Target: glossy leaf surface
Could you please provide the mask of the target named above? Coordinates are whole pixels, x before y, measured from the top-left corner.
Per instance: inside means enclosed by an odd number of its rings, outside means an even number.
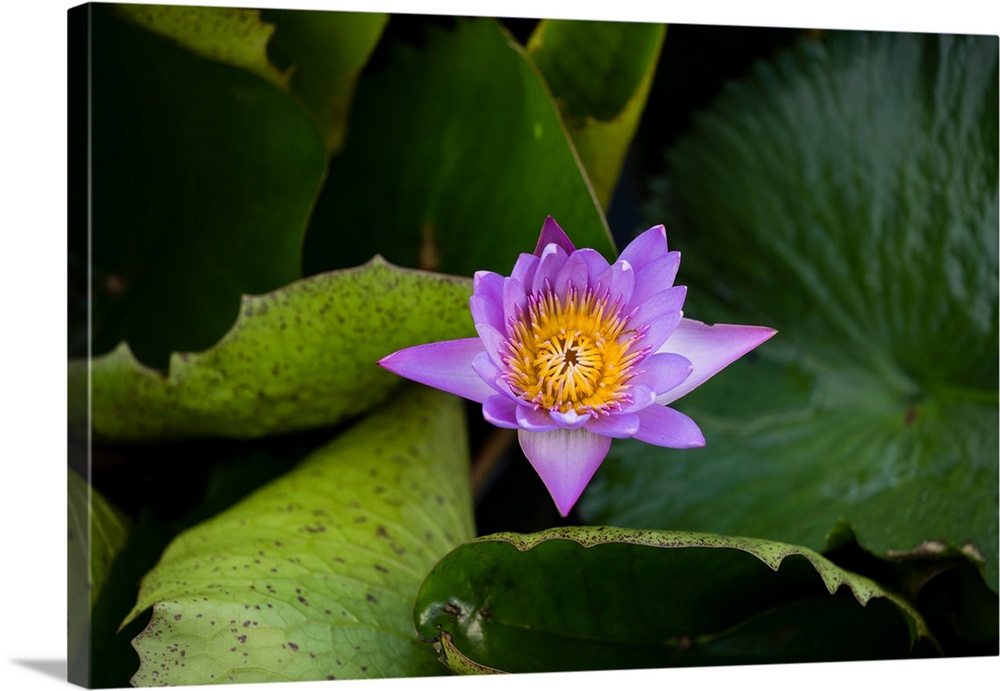
[[[330,161],[330,174],[311,224],[304,251],[306,273],[353,265],[377,252],[396,264],[468,276],[481,269],[508,272],[521,252],[531,252],[547,214],[555,217],[577,245],[593,247],[613,260],[615,253],[608,230],[550,95],[524,50],[491,19],[457,19],[451,28],[430,27],[419,46],[394,46],[381,69],[369,71],[360,82],[349,125],[350,133],[341,153]]]
[[[559,107],[575,147],[603,208],[607,209],[616,185],[624,158],[643,112],[666,31],[665,25],[633,22],[611,22],[546,19],[538,24],[527,45],[528,54],[542,73]]]
[[[276,25],[276,32],[267,49],[272,60],[286,66],[290,76],[288,89],[305,107],[322,133],[329,151],[336,151],[341,145],[345,136],[350,108],[358,78],[380,39],[388,17],[382,13],[268,9],[262,11],[262,18]]]
[[[477,673],[493,671],[526,672],[634,668],[705,664],[741,664],[907,656],[925,630],[919,616],[906,604],[867,579],[842,570],[811,550],[769,541],[672,531],[637,531],[604,527],[557,528],[533,535],[495,534],[458,547],[436,566],[422,586],[414,614],[419,635],[444,649],[444,662],[456,672]]]
[[[92,191],[90,254],[78,258],[81,263],[92,259],[92,353],[105,353],[126,339],[139,359],[150,366],[164,366],[171,351],[207,349],[230,327],[238,312],[240,295],[271,291],[300,277],[300,244],[325,171],[326,155],[322,137],[307,112],[293,98],[268,81],[240,67],[211,61],[117,16],[104,5],[91,7],[93,36],[91,169]]]
[[[685,253],[679,282],[692,285],[685,312],[694,318],[767,324],[780,330],[770,343],[677,404],[701,424],[708,443],[704,449],[679,453],[627,442],[616,445],[582,504],[587,522],[753,534],[823,549],[828,532],[843,519],[864,549],[893,560],[924,554],[964,555],[981,570],[990,589],[997,590],[998,495],[997,378],[997,38],[846,33],[807,43],[728,88],[669,155],[669,190],[656,214],[668,222],[670,246]]]

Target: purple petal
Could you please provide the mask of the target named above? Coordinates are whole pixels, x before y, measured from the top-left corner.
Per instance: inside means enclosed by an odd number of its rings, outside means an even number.
[[[536,409],[530,405],[518,404],[516,412],[516,419],[520,429],[536,432],[543,432],[557,429],[557,426],[549,415],[549,411],[545,409]]]
[[[377,364],[402,377],[482,403],[496,392],[472,369],[472,359],[485,349],[480,338],[470,338],[432,343],[403,349],[381,359]]]
[[[522,450],[544,483],[562,516],[567,515],[606,456],[612,439],[583,429],[570,430],[558,429],[550,432],[531,432],[519,430],[518,437]]]
[[[672,286],[677,274],[680,262],[680,252],[669,252],[664,256],[652,261],[640,270],[636,271],[635,278],[635,289],[632,296],[632,304],[640,305],[653,295]]]
[[[590,248],[584,248],[575,251],[575,254],[583,258],[588,268],[588,283],[592,285],[596,284],[598,277],[610,268],[610,263],[598,252]]]
[[[533,255],[540,257],[544,249],[548,244],[553,243],[562,248],[568,254],[572,253],[575,249],[573,244],[565,233],[552,217],[548,216],[544,222],[540,234],[539,239]]]
[[[685,357],[676,353],[661,352],[648,356],[639,366],[643,371],[632,379],[633,383],[646,386],[653,390],[657,396],[667,392],[677,387],[688,378],[693,369],[692,363]]]
[[[593,433],[615,438],[626,438],[631,437],[638,431],[640,423],[638,415],[629,413],[615,413],[593,417],[586,423],[585,428]]]
[[[551,243],[542,250],[537,268],[531,286],[531,292],[535,293],[543,290],[548,286],[555,287],[555,282],[559,272],[569,256],[562,248]]]
[[[506,327],[504,316],[502,297],[499,301],[483,295],[475,294],[469,300],[470,309],[474,323],[480,323],[489,325],[494,329],[500,332],[504,331]]]
[[[632,297],[635,281],[635,276],[633,268],[629,262],[620,259],[598,278],[598,281],[608,289],[611,300],[623,305],[628,305]]]
[[[473,282],[473,290],[474,294],[484,296],[496,300],[502,297],[503,284],[504,276],[490,271],[478,271],[474,273]]]
[[[504,277],[496,273],[487,271],[479,271],[474,274],[473,287],[473,295],[470,299],[470,307],[474,322],[485,322],[502,331],[506,328],[503,316],[503,297]]]
[[[653,318],[646,322],[647,330],[644,337],[641,342],[643,347],[648,348],[654,352],[663,350],[663,345],[672,334],[678,325],[682,320],[682,312],[678,310],[674,310]],[[633,319],[633,323],[640,323]]]
[[[618,261],[627,261],[636,272],[641,271],[646,265],[663,256],[667,253],[667,243],[664,225],[657,225],[645,231],[634,239],[620,254]]]
[[[549,413],[550,419],[556,423],[558,427],[569,429],[576,429],[583,426],[590,418],[589,414],[582,415],[571,409],[564,413],[553,411]]]
[[[475,325],[476,330],[480,337],[482,348],[494,363],[499,367],[503,366],[502,356],[505,352],[506,339],[501,332],[489,324],[484,322],[477,322]]]
[[[560,269],[553,282],[553,287],[559,296],[565,295],[571,287],[575,287],[581,293],[589,283],[589,272],[586,258],[578,252],[573,252],[567,259]]]
[[[498,393],[510,396],[511,392],[509,385],[504,381],[501,370],[485,351],[477,354],[473,359],[471,364],[473,369],[485,383],[491,386]]]
[[[519,427],[516,418],[516,410],[521,407],[515,401],[508,397],[503,395],[494,395],[487,398],[483,403],[483,417],[489,423],[502,428],[515,429]]]
[[[505,325],[503,331],[507,334],[506,327],[510,319],[517,319],[519,315],[527,310],[527,297],[524,286],[518,279],[511,277],[505,279],[503,293],[503,308]]]
[[[627,413],[633,413],[654,404],[656,399],[656,393],[652,388],[644,384],[630,384],[630,396],[633,401],[623,407],[622,412]]]
[[[686,415],[674,409],[658,405],[653,405],[637,413],[640,420],[639,430],[634,434],[634,438],[654,445],[671,448],[692,448],[704,446],[705,442],[704,436],[694,421]]]
[[[510,274],[510,278],[515,279],[522,285],[531,285],[539,260],[535,255],[521,253]]]
[[[650,323],[658,317],[666,315],[677,315],[678,319],[686,297],[687,286],[675,286],[660,291],[649,297],[635,308],[635,313],[631,320],[632,325]],[[651,347],[658,348],[662,341]]]
[[[676,352],[690,360],[693,367],[691,374],[681,385],[658,397],[657,403],[667,404],[688,393],[737,359],[773,336],[777,330],[766,327],[720,324],[710,326],[698,321],[683,318],[658,352]]]

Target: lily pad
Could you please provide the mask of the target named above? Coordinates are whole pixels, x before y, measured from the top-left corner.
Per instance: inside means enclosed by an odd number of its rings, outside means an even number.
[[[273,24],[261,21],[260,10],[252,9],[204,6],[183,6],[121,3],[112,6],[118,14],[154,33],[169,39],[193,53],[214,61],[242,68],[261,77],[284,90],[288,87],[289,74],[276,66],[268,59],[267,48],[275,29]]]
[[[311,223],[303,252],[305,274],[356,264],[377,252],[396,264],[467,276],[484,269],[507,273],[521,252],[532,250],[546,215],[554,216],[578,246],[593,247],[613,260],[615,253],[608,229],[548,89],[524,51],[493,19],[456,19],[453,28],[429,27],[420,48],[394,43],[379,68],[367,71],[360,81],[344,147],[330,162],[330,173]]]
[[[452,550],[428,575],[417,598],[414,619],[420,637],[439,645],[445,663],[455,672],[533,672],[905,657],[924,644],[927,631],[920,617],[907,603],[865,578],[841,569],[810,549],[763,540],[674,531],[639,531],[605,527],[556,528],[532,535],[502,533],[477,539]]]
[[[338,12],[326,10],[291,10],[267,9],[261,11],[261,16],[276,26],[277,30],[268,47],[271,60],[283,65],[291,72],[289,88],[311,114],[324,137],[328,151],[337,151],[344,140],[349,112],[358,78],[380,39],[388,18],[385,13],[365,12]]]
[[[623,160],[643,112],[656,69],[666,30],[663,24],[546,19],[539,22],[526,47],[529,55],[544,77],[559,107],[568,130],[602,208],[607,209],[620,174]]]
[[[266,295],[243,297],[238,321],[218,343],[201,353],[173,353],[166,374],[140,364],[124,343],[107,355],[94,358],[90,365],[92,424],[96,438],[115,443],[203,437],[253,438],[335,424],[381,403],[399,383],[399,379],[375,364],[383,356],[410,345],[475,335],[467,303],[472,291],[470,280],[393,267],[378,256],[363,266],[302,279]],[[70,362],[70,378],[85,376],[86,361]]]
[[[376,45],[388,18],[384,13],[267,9],[162,5],[116,4],[116,11],[133,22],[180,45],[193,53],[214,61],[244,69],[264,79],[280,89],[296,96],[313,117],[330,150],[335,150],[342,141],[351,98],[357,78]]]
[[[766,324],[780,329],[777,338],[677,404],[701,424],[708,443],[703,450],[676,452],[628,442],[616,444],[581,505],[587,521],[646,528],[674,528],[754,535],[824,549],[829,532],[843,520],[863,548],[885,559],[904,560],[925,554],[963,555],[979,568],[989,589],[998,590],[997,284],[998,190],[997,37],[836,33],[821,41],[804,42],[772,63],[759,65],[745,81],[731,84],[670,153],[665,191],[653,212],[669,224],[671,245],[684,253],[681,281],[690,283],[689,312],[710,319]]]
[[[151,606],[154,611],[149,625],[133,642],[142,662],[132,682],[139,686],[417,676],[441,672],[432,650],[417,639],[411,625],[412,602],[426,571],[451,548],[474,534],[464,413],[458,398],[415,385],[304,460],[300,466],[215,517],[179,535],[165,551],[158,565],[144,578],[136,605],[127,622]]]
[[[292,96],[247,69],[209,59],[121,17],[109,7],[98,4],[90,7],[91,37],[89,164],[91,200],[89,226],[76,217],[71,233],[91,238],[91,255],[76,258],[80,267],[89,265],[92,294],[92,353],[105,353],[126,339],[139,359],[150,366],[164,366],[171,351],[207,349],[233,324],[242,294],[268,292],[299,278],[302,237],[325,173],[327,156],[323,139],[312,118]]]

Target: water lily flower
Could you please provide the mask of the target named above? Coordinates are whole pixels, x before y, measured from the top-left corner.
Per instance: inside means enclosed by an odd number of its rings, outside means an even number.
[[[521,254],[508,277],[484,270],[475,274],[470,307],[478,337],[439,342],[403,349],[378,361],[381,366],[401,376],[481,403],[485,420],[497,426],[517,430],[521,448],[547,488],[562,516],[567,515],[608,453],[612,438],[633,438],[666,448],[703,447],[706,439],[693,419],[667,405],[699,386],[722,369],[775,334],[774,328],[704,323],[681,316],[687,287],[674,285],[681,254],[668,250],[664,226],[653,226],[633,240],[612,265],[594,249],[577,249],[551,216],[544,222],[534,254]]]

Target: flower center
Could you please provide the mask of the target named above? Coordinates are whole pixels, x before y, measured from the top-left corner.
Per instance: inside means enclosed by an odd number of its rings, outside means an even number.
[[[589,286],[582,295],[572,288],[563,299],[546,290],[529,295],[527,309],[511,319],[504,360],[506,367],[505,377],[515,395],[541,408],[564,413],[572,410],[579,414],[597,415],[618,410],[631,400],[628,383],[634,374],[632,365],[644,355],[644,350],[632,347],[641,337],[644,330],[628,329],[629,317],[621,315],[621,305],[609,302],[607,293],[598,297]]]

